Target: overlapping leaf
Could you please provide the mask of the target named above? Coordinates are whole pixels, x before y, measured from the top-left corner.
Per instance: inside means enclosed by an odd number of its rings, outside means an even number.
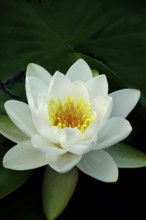
[[[114,71],[116,75],[128,86],[137,88],[142,91],[142,105],[146,106],[146,91],[145,87],[146,77],[145,47],[146,43],[146,32],[145,27],[146,15],[142,6],[142,2],[125,1],[89,0],[68,0],[58,1],[46,0],[38,1],[34,0],[26,1],[16,0],[14,1],[2,0],[0,4],[0,13],[1,37],[0,69],[1,79],[6,79],[10,74],[17,73],[25,68],[29,62],[35,62],[44,66],[53,73],[57,69],[62,71],[67,69],[80,55],[80,53],[99,60]]]

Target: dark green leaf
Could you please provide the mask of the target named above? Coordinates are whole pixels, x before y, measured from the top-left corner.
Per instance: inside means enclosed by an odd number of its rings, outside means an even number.
[[[9,79],[8,77],[25,69],[28,63],[33,62],[40,64],[47,68],[52,73],[56,70],[64,71],[78,58],[80,57],[80,53],[96,59],[101,62],[100,66],[110,67],[112,78],[120,79],[126,86],[140,89],[142,91],[141,102],[144,107],[146,107],[146,76],[145,72],[146,68],[146,61],[145,63],[146,52],[145,48],[146,44],[146,28],[145,30],[146,17],[145,8],[142,4],[143,1],[131,1],[101,0],[97,1],[93,0],[78,0],[70,1],[66,0],[60,1],[44,0],[40,3],[37,1],[29,1],[27,2],[19,0],[12,1],[6,0],[2,0],[0,4],[0,24],[1,28],[0,32],[1,38],[0,46],[1,50],[0,61],[0,66],[1,80]]]
[[[25,220],[45,220],[45,218],[42,211],[42,208],[39,201],[35,200],[37,199],[32,197],[32,196],[25,192],[25,194],[20,191],[20,195],[18,195],[15,191],[15,193],[14,197],[9,198],[5,199],[5,202],[1,201],[0,209],[0,213],[1,219],[8,220],[11,218],[11,219],[20,220],[18,219]]]

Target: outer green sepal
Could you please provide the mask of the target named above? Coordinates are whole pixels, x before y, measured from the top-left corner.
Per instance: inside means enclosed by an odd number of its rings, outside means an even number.
[[[105,149],[112,157],[115,161],[119,168],[135,168],[142,167],[146,166],[146,154],[126,144],[122,143],[118,143],[118,144],[112,146],[106,149]]]
[[[53,220],[57,218],[62,212],[65,208],[70,200],[73,194],[77,184],[78,178],[78,169],[76,168],[74,168],[70,171],[66,173],[62,174],[58,173],[50,168],[51,167],[47,166],[45,172],[44,176],[42,192],[43,206],[44,211],[45,215],[48,220]]]
[[[97,70],[93,69],[92,68],[92,73],[94,77],[99,75],[99,72]]]

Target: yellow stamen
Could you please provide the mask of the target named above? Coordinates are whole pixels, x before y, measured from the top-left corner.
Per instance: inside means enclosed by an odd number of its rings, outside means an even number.
[[[81,96],[76,103],[74,97],[67,96],[65,101],[64,103],[59,99],[55,102],[54,100],[50,99],[48,106],[50,123],[51,123],[51,126],[56,126],[59,128],[66,128],[64,127],[76,128],[80,130],[83,133],[86,129],[92,122],[94,120],[94,116],[91,110],[91,106],[89,103],[85,103],[84,105],[83,100]]]

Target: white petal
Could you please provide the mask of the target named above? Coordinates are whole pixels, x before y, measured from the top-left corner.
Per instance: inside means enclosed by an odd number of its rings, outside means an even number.
[[[67,95],[68,97],[68,92],[67,94],[68,88],[71,84],[71,83],[67,77],[61,73],[57,71],[52,78],[51,82],[50,83],[48,94],[49,94],[49,98],[54,99],[52,100],[58,101],[59,97],[61,99],[66,97]]]
[[[95,98],[91,104],[92,104],[92,110],[96,112],[96,117],[94,121],[92,122],[91,126],[95,127],[94,123],[95,125],[96,123],[96,131],[98,131],[99,132],[102,128],[106,122],[111,112],[112,106],[112,98],[108,96],[102,97],[103,96]]]
[[[140,95],[140,91],[135,89],[123,89],[114,92],[110,94],[109,94],[113,99],[113,107],[111,115],[111,117],[123,117],[125,118],[130,113],[137,103],[139,99]]]
[[[27,135],[22,132],[19,128],[15,126],[13,122],[12,122],[8,116],[2,115],[0,117],[0,134],[1,134],[12,141],[16,143],[20,143],[26,141],[30,139]]]
[[[5,102],[5,107],[6,111],[10,118],[17,127],[23,132],[30,137],[34,134],[38,133],[37,132],[33,124],[31,112],[28,105],[22,102],[13,100],[12,100]]]
[[[84,83],[83,82],[78,80],[78,81],[73,82],[68,89],[67,94],[68,96],[73,97],[75,98],[75,102],[78,102],[79,98],[82,98],[83,102],[84,103],[88,103],[90,102],[89,99],[88,91]]]
[[[15,170],[25,170],[37,168],[43,166],[47,164],[47,160],[45,154],[38,151],[32,146],[30,141],[26,141],[17,145],[12,148],[6,153],[4,157],[3,162],[4,167],[9,168]]]
[[[96,151],[92,151],[87,154],[84,155],[82,159],[77,165],[77,166],[81,171],[94,178],[105,182],[113,182],[117,181],[118,177],[118,169],[116,164],[110,155],[104,151],[100,150]]]
[[[120,118],[114,117],[116,118],[110,118],[105,125],[100,133],[99,132],[98,138],[98,142],[96,146],[95,145],[95,149],[100,149],[108,147],[113,145],[121,141],[127,137],[130,133],[132,130],[132,128],[130,124],[126,119]]]
[[[112,104],[112,99],[108,96],[104,97],[98,97],[92,101],[92,109],[95,114],[95,118],[93,122],[86,128],[85,132],[81,135],[80,140],[80,141],[83,140],[83,141],[88,140],[94,138],[94,144],[97,140],[98,132],[100,131],[106,122],[111,112]]]
[[[34,113],[33,114],[33,121],[37,131],[38,131],[39,134],[50,142],[55,143],[53,144],[58,144],[58,143],[56,139],[56,134],[54,130],[55,130],[55,128],[57,129],[57,127],[56,127],[53,129],[51,128],[53,127],[49,127],[49,125],[40,118],[40,116]]]
[[[69,145],[66,149],[70,152],[78,155],[82,155],[88,152],[92,146],[92,141],[91,140],[87,140],[87,141],[78,142],[73,145]]]
[[[52,156],[57,156],[65,153],[67,151],[54,144],[44,139],[41,136],[37,135],[36,135],[32,137],[31,141],[33,146],[39,151],[44,153],[48,153],[50,158]]]
[[[43,82],[49,86],[50,81],[52,77],[50,73],[45,70],[44,68],[39,65],[33,63],[29,63],[31,64],[28,64],[26,73],[26,77],[31,76],[36,77],[43,81]]]
[[[93,145],[94,147],[96,143],[97,145],[97,133],[95,133],[91,138],[84,136],[84,140],[82,137],[83,133],[80,137],[80,141],[77,141],[77,142],[73,144],[69,144],[66,148],[69,152],[79,155],[82,155],[92,150],[93,149]]]
[[[80,161],[81,157],[81,156],[69,153],[65,153],[65,154],[59,156],[55,158],[48,158],[48,161],[50,162],[48,162],[51,167],[58,172],[63,173],[64,173],[70,170]]]
[[[47,85],[41,80],[39,78],[28,76],[30,77],[26,77],[26,93],[28,102],[31,109],[39,107],[38,106],[38,97],[40,93],[47,93],[48,89]]]
[[[81,134],[81,133],[78,129],[72,128],[65,128],[61,129],[55,126],[51,126],[51,127],[48,125],[39,117],[35,114],[33,116],[33,120],[36,128],[39,134],[44,137],[48,141],[60,146],[63,148],[69,144],[72,144],[76,142],[79,138]]]
[[[57,128],[56,133],[56,138],[58,141],[61,147],[65,148],[66,150],[67,148],[67,146],[71,145],[77,142],[79,139],[81,135],[81,134],[80,130],[79,130],[75,128],[67,128],[69,127],[61,129]]]
[[[98,129],[98,121],[94,120],[96,121],[94,121],[88,126],[84,132],[80,137],[80,141],[91,140],[93,138],[95,143],[96,141],[97,143]]]
[[[87,63],[82,59],[80,59],[74,63],[69,69],[66,74],[67,77],[72,81],[80,80],[84,82],[85,82],[93,77],[92,74],[91,70]]]
[[[86,87],[87,87],[90,99],[91,100],[97,97],[98,96],[107,96],[108,94],[108,86],[107,79],[105,75],[101,75],[91,78],[88,82],[87,80]]]
[[[38,108],[37,110],[39,111],[36,111],[41,118],[47,123],[49,119],[49,113],[48,108],[49,98],[48,94],[44,93],[40,93],[38,97]],[[33,110],[32,111],[33,113]]]

